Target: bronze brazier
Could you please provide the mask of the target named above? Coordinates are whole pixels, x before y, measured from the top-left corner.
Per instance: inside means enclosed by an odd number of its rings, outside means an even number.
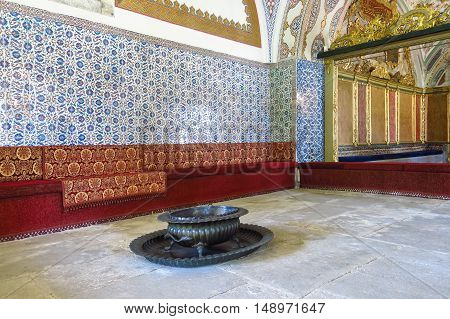
[[[203,257],[203,252],[205,247],[222,243],[231,240],[235,241],[239,246],[239,242],[236,236],[240,226],[240,217],[248,213],[248,211],[242,208],[226,206],[213,206],[209,205],[190,208],[162,214],[157,218],[161,221],[168,222],[167,233],[164,237],[171,243],[165,250],[170,250],[175,243],[185,247],[192,247],[197,249],[199,257]]]

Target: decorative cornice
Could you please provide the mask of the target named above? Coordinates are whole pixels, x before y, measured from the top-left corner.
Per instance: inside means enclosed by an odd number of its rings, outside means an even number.
[[[242,0],[247,16],[247,23],[242,24],[214,14],[181,4],[175,0],[116,0],[116,7],[164,21],[228,39],[257,47],[261,47],[261,36],[258,15],[254,0]]]

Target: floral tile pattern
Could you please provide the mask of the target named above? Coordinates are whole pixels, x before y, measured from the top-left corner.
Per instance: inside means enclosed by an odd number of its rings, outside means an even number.
[[[10,11],[5,5],[0,12],[0,145],[7,146],[40,145],[103,145],[183,143],[277,142],[291,140],[289,130],[271,134],[270,127],[286,127],[284,123],[273,123],[285,120],[283,116],[274,116],[274,112],[286,112],[276,105],[276,111],[271,111],[270,84],[270,67],[260,64],[242,62],[218,56],[211,56],[188,49],[163,45],[151,41],[143,36],[141,40],[123,35],[83,27],[79,25],[59,22],[49,17],[36,17],[28,11],[20,10]]]
[[[324,67],[321,63],[302,60],[298,60],[297,63],[297,162],[311,162],[324,160]]]
[[[271,134],[270,140],[277,141],[294,141],[295,122],[294,116],[295,112],[295,105],[293,104],[295,100],[296,85],[295,81],[296,73],[295,61],[291,60],[292,61],[285,61],[275,65],[270,68],[270,129]]]

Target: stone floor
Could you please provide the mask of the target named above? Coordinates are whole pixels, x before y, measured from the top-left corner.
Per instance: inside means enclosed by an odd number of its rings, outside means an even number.
[[[0,244],[0,298],[257,298],[448,298],[450,294],[450,201],[340,192],[291,190],[225,202],[247,208],[251,212],[241,220],[269,227],[275,234],[275,238],[268,246],[245,258],[219,265],[193,269],[178,269],[152,264],[130,252],[127,245],[136,237],[166,227],[153,215],[12,242]]]

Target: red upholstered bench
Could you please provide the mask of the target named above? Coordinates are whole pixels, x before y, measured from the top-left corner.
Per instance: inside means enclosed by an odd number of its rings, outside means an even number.
[[[276,143],[208,143],[186,144],[168,144],[160,145],[156,144],[143,146],[144,158],[144,170],[149,171],[153,171],[157,170],[171,172],[169,171],[197,168],[210,168],[225,167],[231,165],[242,165],[247,164],[250,166],[256,163],[275,162],[293,162],[295,157],[295,145],[290,142],[278,142]]]
[[[296,166],[296,162],[287,161],[285,162],[273,162],[251,163],[235,164],[216,166],[200,167],[184,168],[172,169],[167,172],[167,179],[174,180],[186,178],[203,177],[219,175],[254,174],[259,174],[263,173],[268,174],[277,174],[290,171],[293,172]]]
[[[144,199],[157,194],[166,192],[166,173],[162,172],[143,172],[141,173],[134,173],[118,174],[105,176],[74,178],[67,178],[63,180],[63,205],[66,210],[70,210],[122,202],[130,200]]]
[[[45,194],[52,193],[62,192],[62,185],[61,181],[55,180],[31,180],[27,181],[6,182],[0,183],[0,200],[8,198],[29,196]]]
[[[168,191],[165,196],[166,204],[172,207],[192,205],[263,193],[295,187],[295,144],[291,142],[279,142],[275,143],[210,143],[188,144],[158,145],[143,145],[145,171],[164,170],[168,175],[167,187]]]
[[[166,174],[162,172],[143,173],[142,168],[141,146],[137,146],[57,146],[44,148],[44,170],[43,174],[45,179],[60,179],[63,184],[63,205],[65,210],[70,210],[122,202],[127,200],[147,198],[166,191]]]
[[[180,207],[190,206],[285,189],[294,187],[295,164],[294,160],[295,148],[293,142],[274,143],[242,143],[112,146],[68,146],[17,148],[0,148],[0,241],[26,237],[30,235],[50,232]]]
[[[406,195],[450,199],[450,164],[416,163],[391,163],[387,162],[381,163],[334,163],[324,162],[322,163],[303,163],[299,164],[301,177],[300,182],[301,187],[308,188],[333,189],[340,190],[361,191],[385,193],[393,193]]]
[[[42,154],[42,149],[39,147],[0,147],[0,182],[35,180],[42,180],[42,167],[43,163]]]
[[[450,164],[443,164],[423,163],[412,163],[408,164],[403,166],[403,167],[405,171],[424,172],[448,173],[450,173]]]
[[[42,147],[0,147],[0,199],[52,193],[53,192],[61,192],[62,186],[60,181],[47,181],[43,180],[42,169],[43,164]]]

